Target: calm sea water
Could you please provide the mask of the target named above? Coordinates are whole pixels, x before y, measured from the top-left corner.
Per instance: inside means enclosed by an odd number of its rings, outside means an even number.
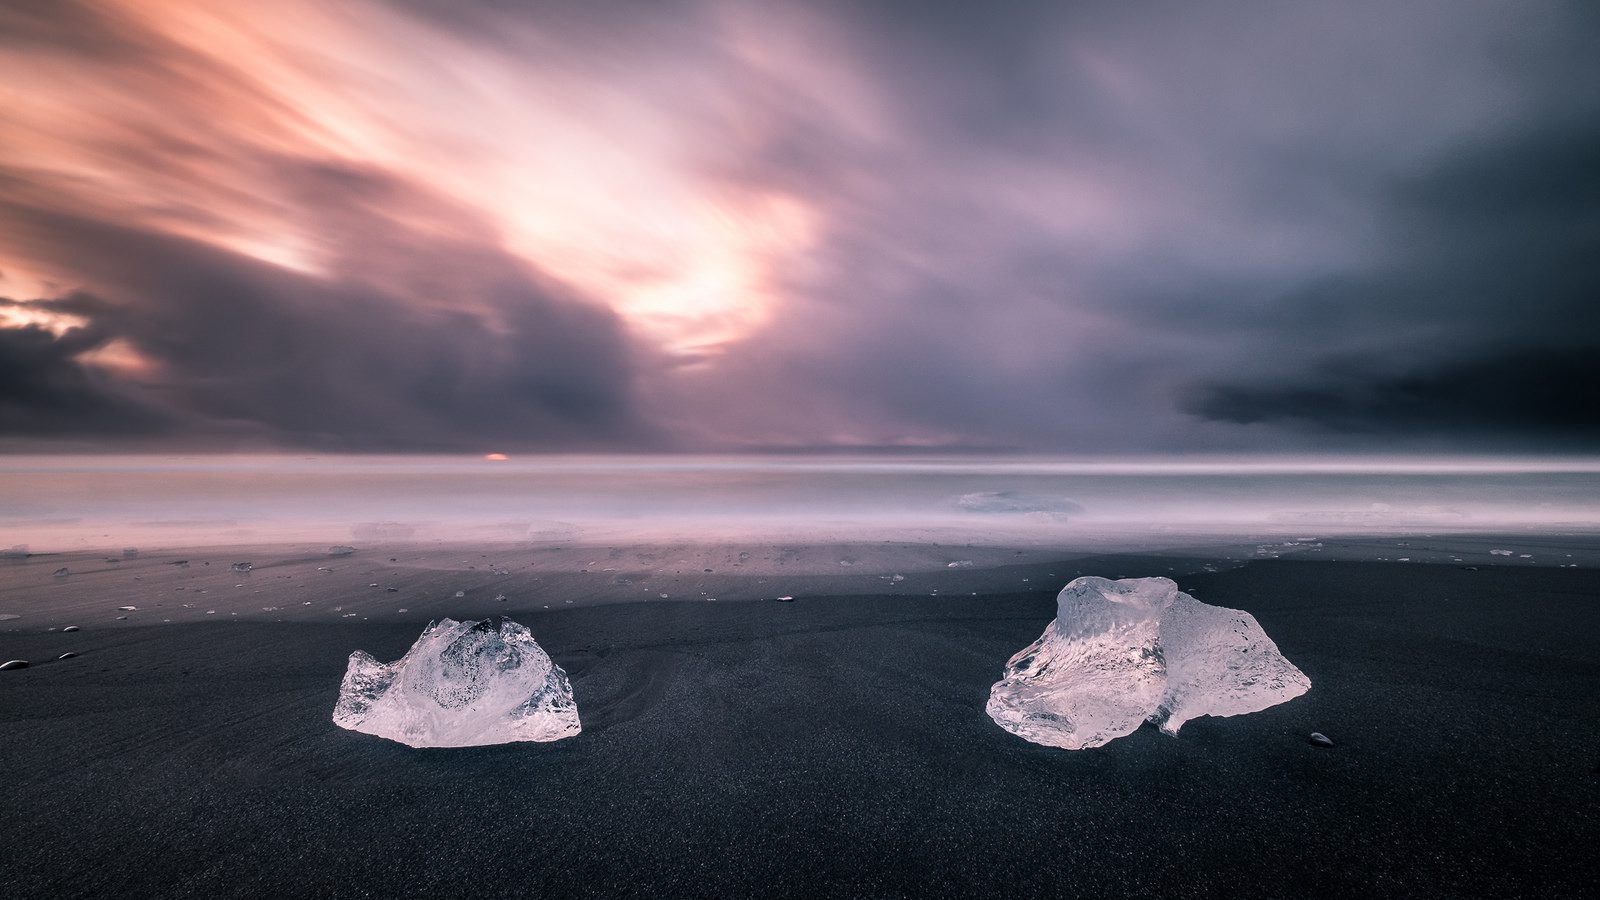
[[[1600,529],[1600,460],[1438,459],[1381,460],[1235,459],[1119,461],[976,457],[831,457],[591,456],[531,457],[497,461],[460,457],[150,456],[42,457],[0,456],[0,547],[27,545],[36,550],[149,545],[181,546],[268,541],[368,542],[458,540],[708,540],[753,539],[1052,541],[1107,534],[1315,535],[1341,533]]]

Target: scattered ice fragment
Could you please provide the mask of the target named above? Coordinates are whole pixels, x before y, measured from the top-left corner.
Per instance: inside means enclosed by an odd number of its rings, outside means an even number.
[[[781,596],[776,598],[778,602],[793,602],[795,598],[793,596],[789,596]]]
[[[28,661],[19,659],[12,659],[0,665],[0,671],[26,668],[30,665]]]
[[[974,563],[970,560],[960,560],[947,563],[947,568],[962,568],[971,567]]]
[[[494,599],[498,602],[504,602],[508,599],[506,595],[502,593],[497,593]]]
[[[249,562],[236,562],[231,565],[231,569],[234,571],[245,572],[253,570],[253,564]]]
[[[1519,558],[1530,559],[1532,558],[1532,554],[1519,554]]]
[[[1071,582],[1058,594],[1058,615],[1037,641],[1010,658],[1003,679],[993,686],[986,712],[1002,727],[1032,742],[1071,749],[1099,746],[1134,731],[1144,720],[1174,735],[1187,720],[1205,715],[1228,716],[1258,711],[1301,695],[1311,686],[1308,678],[1284,658],[1250,613],[1207,605],[1182,592],[1167,578],[1108,579],[1086,575]]]
[[[62,628],[61,631],[64,633],[68,633],[80,631],[80,627],[75,625],[70,625]]]
[[[332,719],[340,727],[384,737],[414,747],[465,747],[523,741],[552,741],[578,734],[582,727],[565,672],[550,659],[525,627],[507,619],[459,622],[447,618],[428,625],[408,652],[398,661],[384,665],[359,649],[351,654]]]
[[[57,660],[64,660],[76,657],[78,654],[74,652],[69,651],[61,654],[57,658]]]
[[[120,606],[116,608],[120,611],[136,611],[137,607],[129,605],[130,606]]]
[[[1329,738],[1323,734],[1318,732],[1313,732],[1308,737],[1309,743],[1321,747],[1330,748],[1334,746],[1334,742]]]
[[[463,590],[459,590],[455,592],[454,597],[458,598],[462,598],[465,596],[465,592]]]
[[[53,576],[59,578],[69,576],[69,568],[64,566],[54,571]]]
[[[1502,549],[1492,549],[1490,551],[1491,555],[1506,556],[1512,556],[1514,551]]]
[[[5,614],[0,614],[0,621],[7,621],[17,619],[22,617],[16,614],[11,614],[7,613]]]
[[[345,545],[335,545],[328,548],[327,555],[337,557],[349,556],[356,552],[356,547]]]
[[[905,580],[905,576],[898,574],[893,575],[891,580],[894,582],[900,582]]]

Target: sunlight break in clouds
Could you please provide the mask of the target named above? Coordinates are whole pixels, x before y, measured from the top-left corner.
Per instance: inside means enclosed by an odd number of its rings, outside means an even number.
[[[719,176],[704,143],[706,128],[759,143],[763,126],[742,85],[746,68],[760,65],[769,79],[786,79],[784,50],[770,51],[733,16],[717,17],[690,64],[670,45],[624,60],[590,52],[532,24],[513,27],[488,49],[377,4],[140,2],[107,4],[110,52],[51,59],[7,57],[4,103],[17,114],[3,152],[6,165],[123,221],[205,241],[267,262],[314,274],[328,271],[328,224],[305,216],[274,169],[285,158],[375,167],[407,182],[428,185],[479,215],[512,253],[621,312],[646,337],[673,352],[701,352],[746,334],[779,301],[778,269],[814,241],[815,213],[797,196]],[[419,233],[447,234],[460,223],[391,210]],[[626,64],[639,89],[620,91],[614,76]],[[10,258],[3,267],[21,279],[29,261]],[[67,281],[70,273],[37,273]]]

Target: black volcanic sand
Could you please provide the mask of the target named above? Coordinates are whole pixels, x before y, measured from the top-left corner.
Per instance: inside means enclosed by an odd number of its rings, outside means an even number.
[[[982,706],[1007,657],[1036,637],[1052,617],[1059,579],[1026,593],[988,592],[979,597],[799,596],[794,603],[675,601],[508,609],[570,673],[585,731],[558,744],[422,751],[334,727],[329,718],[350,650],[396,659],[416,637],[426,617],[313,622],[229,620],[90,628],[71,635],[13,628],[3,636],[3,655],[53,661],[0,674],[0,776],[4,794],[0,876],[10,895],[747,895],[1102,894],[1157,891],[1181,895],[1570,895],[1593,889],[1600,821],[1600,573],[1593,569],[1269,560],[1178,579],[1205,602],[1249,610],[1315,685],[1308,695],[1253,716],[1194,720],[1174,739],[1148,727],[1099,749],[1071,752],[1030,745],[992,725]],[[1166,574],[1171,560],[1121,558],[1113,575]],[[1304,739],[1316,729],[1338,743],[1320,750]]]

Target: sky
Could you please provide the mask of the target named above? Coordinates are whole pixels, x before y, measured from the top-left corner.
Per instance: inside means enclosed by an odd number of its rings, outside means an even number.
[[[987,450],[1073,453],[1600,452],[1600,5],[1586,2],[1101,3],[683,2],[4,0],[0,4],[0,450],[631,451]]]

